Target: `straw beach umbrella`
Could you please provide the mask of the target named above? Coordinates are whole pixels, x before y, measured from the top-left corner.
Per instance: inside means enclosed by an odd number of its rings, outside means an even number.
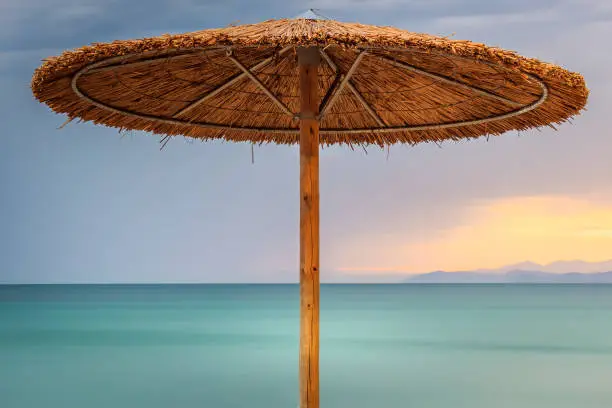
[[[163,136],[163,142],[180,135],[203,140],[219,139],[253,143],[300,144],[300,344],[299,348],[300,408],[319,408],[319,145],[388,145],[468,139],[559,124],[580,113],[587,103],[588,91],[582,76],[557,66],[483,44],[414,33],[394,28],[339,22],[309,12],[297,18],[275,20],[181,34],[89,45],[48,59],[35,71],[31,85],[35,98],[67,117],[122,129],[140,130]]]

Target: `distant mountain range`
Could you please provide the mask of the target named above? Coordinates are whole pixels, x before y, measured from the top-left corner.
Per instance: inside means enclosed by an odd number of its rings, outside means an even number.
[[[581,261],[560,261],[545,265],[541,265],[531,262],[525,262],[496,269],[482,269],[471,271],[458,271],[454,272],[438,271],[410,276],[401,282],[406,283],[608,283],[612,284],[612,260],[604,262],[592,263]]]

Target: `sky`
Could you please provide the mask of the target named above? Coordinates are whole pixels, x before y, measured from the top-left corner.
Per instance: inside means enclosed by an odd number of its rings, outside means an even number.
[[[292,2],[279,1],[115,0],[0,0],[0,138],[0,283],[173,282],[298,282],[299,166],[297,147],[257,146],[253,165],[250,144],[173,140],[160,152],[158,137],[139,132],[122,136],[113,129],[75,122],[58,131],[64,119],[33,99],[29,86],[32,73],[43,58],[90,43],[176,33],[297,15],[312,7],[333,18],[466,39],[514,50],[584,74],[591,93],[587,112],[557,130],[512,132],[493,138],[440,145],[392,146],[389,152],[326,148],[321,153],[321,282],[341,282],[359,279],[398,280],[399,274],[491,268],[524,261],[543,263],[579,259],[591,262],[612,259],[612,133],[608,122],[612,95],[611,65],[612,3],[608,0],[327,0]]]

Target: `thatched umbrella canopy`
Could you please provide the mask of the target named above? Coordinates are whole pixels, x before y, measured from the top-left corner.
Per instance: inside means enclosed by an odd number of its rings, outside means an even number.
[[[318,408],[319,308],[319,206],[318,153],[320,144],[381,145],[458,140],[562,123],[580,112],[587,102],[588,92],[583,77],[554,65],[482,44],[408,32],[400,29],[334,21],[309,13],[298,18],[266,21],[261,23],[87,46],[48,59],[36,70],[32,82],[33,95],[56,112],[75,118],[121,129],[141,130],[169,137],[181,135],[205,140],[218,139],[256,143],[300,144],[301,186],[300,253],[301,321],[300,360],[300,403],[302,408]]]
[[[162,135],[183,135],[202,139],[221,138],[228,140],[291,144],[299,142],[299,78],[296,47],[319,47],[323,61],[318,67],[318,95],[325,98],[321,107],[320,134],[322,144],[348,143],[369,144],[412,143],[493,135],[563,122],[584,108],[588,92],[581,76],[554,65],[481,44],[413,33],[393,28],[315,19],[287,19],[174,35],[90,45],[48,59],[36,70],[32,83],[34,95],[58,113],[104,125],[127,129],[143,130]]]

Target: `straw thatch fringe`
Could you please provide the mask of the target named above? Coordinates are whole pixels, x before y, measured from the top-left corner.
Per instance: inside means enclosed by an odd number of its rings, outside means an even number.
[[[145,131],[164,136],[182,135],[203,140],[218,139],[259,143],[293,144],[298,142],[298,125],[290,113],[299,113],[299,88],[295,46],[320,46],[329,58],[319,68],[319,94],[324,101],[333,100],[321,120],[321,144],[372,145],[411,144],[499,135],[510,130],[520,130],[561,124],[584,110],[589,92],[582,76],[557,66],[483,44],[412,33],[389,27],[378,27],[324,20],[272,20],[261,23],[175,35],[91,45],[48,59],[36,71],[32,80],[33,95],[56,112],[98,124]],[[343,78],[355,64],[350,80]]]

